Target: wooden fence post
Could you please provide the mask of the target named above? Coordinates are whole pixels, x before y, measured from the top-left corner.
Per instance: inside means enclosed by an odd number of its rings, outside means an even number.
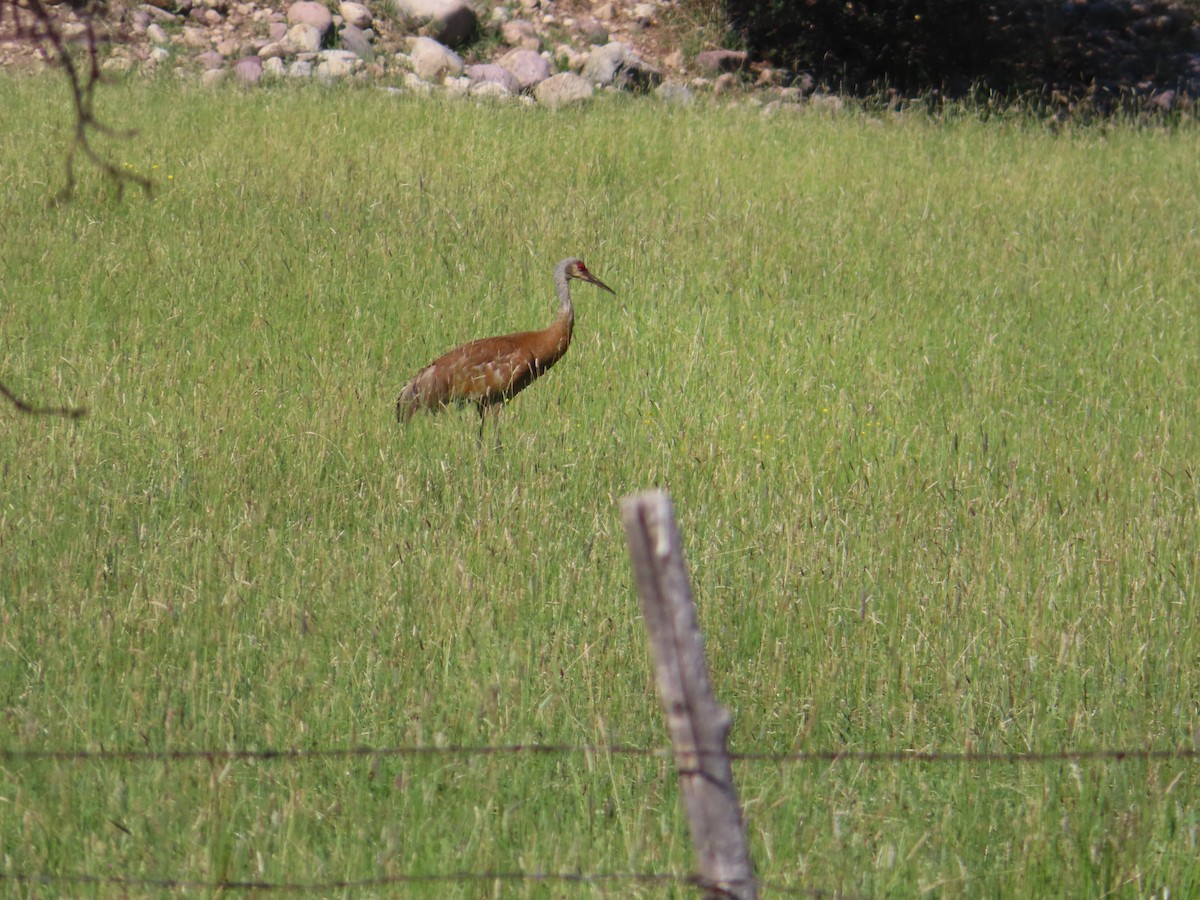
[[[757,888],[726,744],[732,716],[712,696],[701,634],[698,627],[680,539],[669,496],[656,490],[621,498],[621,511],[635,577],[654,656],[656,677],[664,708],[699,870],[708,898],[757,899]]]

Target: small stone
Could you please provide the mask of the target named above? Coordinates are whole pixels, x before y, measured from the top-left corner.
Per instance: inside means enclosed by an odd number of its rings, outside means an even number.
[[[762,107],[761,114],[764,117],[770,117],[778,115],[798,115],[803,112],[803,106],[792,102],[788,102],[781,99],[769,102]]]
[[[503,84],[490,81],[470,86],[469,94],[474,97],[480,97],[494,99],[506,99],[512,96],[514,92],[509,91]]]
[[[391,0],[391,6],[411,31],[419,26],[422,33],[452,47],[461,45],[468,41],[477,29],[478,18],[471,4],[465,0]]]
[[[375,55],[371,42],[363,30],[356,26],[347,24],[339,32],[339,44],[343,49],[351,52],[361,59],[368,61],[373,60]]]
[[[541,49],[541,40],[532,24],[525,20],[519,20],[506,21],[501,28],[501,37],[504,43],[511,47],[527,49],[536,51]]]
[[[553,76],[539,83],[534,90],[534,96],[539,103],[551,109],[556,109],[561,106],[580,103],[590,99],[594,93],[592,85],[578,75],[568,72],[564,72]]]
[[[150,59],[155,63],[160,64],[166,61],[170,58],[170,53],[165,47],[157,46],[150,51]]]
[[[361,3],[345,1],[340,3],[338,9],[340,14],[347,24],[363,30],[372,26],[373,18],[369,9]]]
[[[320,61],[335,64],[335,70],[344,67],[349,70],[356,68],[359,61],[357,55],[351,51],[340,49],[322,50],[317,56]],[[344,74],[349,74],[348,70]]]
[[[627,90],[647,90],[657,86],[662,80],[662,74],[622,44],[618,42],[612,42],[592,51],[582,70],[582,76],[592,84],[603,87],[611,86]]]
[[[289,55],[289,45],[279,41],[274,41],[266,44],[259,49],[258,56],[265,60],[284,57]]]
[[[780,70],[774,69],[768,67],[762,69],[759,73],[755,81],[755,87],[773,87],[779,84],[782,76]]]
[[[1165,112],[1169,111],[1174,107],[1176,98],[1176,92],[1172,90],[1166,90],[1153,94],[1146,103],[1149,108]]]
[[[157,46],[164,46],[168,44],[170,39],[163,28],[157,23],[152,23],[147,27],[146,32],[148,38]]]
[[[590,17],[585,17],[578,22],[578,27],[580,35],[589,43],[595,45],[603,45],[609,41],[609,31],[598,19]]]
[[[467,95],[470,85],[469,79],[464,76],[460,77],[445,77],[442,84],[448,98],[460,98]]]
[[[209,8],[202,13],[203,21],[208,25],[214,27],[221,24],[224,20],[223,15],[217,10]]]
[[[632,13],[633,19],[641,26],[645,27],[652,24],[656,14],[656,6],[651,3],[639,3],[634,6]]]
[[[175,23],[180,20],[179,16],[167,11],[154,6],[147,5],[142,7],[142,10],[146,12],[151,19],[158,22],[167,23]]]
[[[216,46],[216,50],[222,57],[229,58],[241,55],[241,42],[233,39],[227,39],[219,42]]]
[[[312,76],[313,67],[311,62],[306,60],[297,60],[290,65],[287,70],[287,76],[294,78],[306,78]]]
[[[299,0],[289,6],[287,12],[287,21],[289,25],[308,25],[316,28],[322,37],[332,28],[332,15],[329,9],[325,5],[314,0]]]
[[[605,2],[593,10],[594,17],[601,21],[610,21],[614,19],[616,14],[613,2]]]
[[[239,59],[234,68],[235,75],[240,82],[248,84],[256,83],[262,78],[264,69],[262,59],[256,56]]]
[[[186,46],[196,48],[206,48],[211,46],[211,40],[208,31],[202,28],[191,26],[185,26],[182,31],[181,41]]]
[[[471,90],[486,84],[498,84],[506,93],[515,94],[521,92],[521,84],[513,73],[502,66],[494,64],[480,64],[466,67],[465,72],[470,81]]]
[[[200,78],[200,83],[206,87],[213,87],[220,83],[224,78],[227,72],[223,69],[217,68],[208,69],[201,73]]]
[[[812,95],[809,99],[809,103],[813,108],[833,113],[841,111],[844,106],[842,99],[836,95],[832,94],[819,93]]]
[[[724,72],[740,71],[746,67],[749,55],[743,51],[735,51],[719,49],[700,52],[696,55],[695,62],[697,69],[701,72],[708,75],[717,75]]]
[[[124,74],[129,72],[132,68],[133,62],[130,58],[123,56],[112,56],[104,61],[100,66],[103,71],[115,74]]]
[[[403,77],[405,87],[417,93],[427,94],[432,92],[432,86],[427,82],[422,79],[415,72],[406,72]]]
[[[815,79],[811,74],[806,72],[791,77],[789,87],[795,88],[802,93],[807,94],[811,93],[815,87]]]
[[[567,44],[560,44],[555,49],[554,54],[554,58],[559,65],[559,69],[579,72],[585,63],[587,58],[586,54],[577,51],[571,46]]]
[[[219,68],[223,67],[226,59],[214,50],[209,50],[199,54],[195,58],[196,62],[206,69]]]
[[[280,57],[270,57],[263,60],[263,73],[265,77],[278,78],[283,77],[287,71],[286,65]]]
[[[694,95],[687,85],[676,82],[664,82],[657,87],[654,94],[663,101],[674,104],[687,106],[694,102]]]
[[[315,53],[320,49],[321,35],[316,27],[306,24],[296,24],[287,31],[286,40],[297,52],[308,52]]]
[[[738,80],[737,76],[732,73],[725,73],[717,77],[713,85],[713,89],[714,93],[719,94],[728,92],[737,86]]]
[[[415,73],[422,78],[431,81],[448,76],[458,76],[464,71],[464,64],[460,56],[444,45],[430,38],[420,37],[414,40],[409,54]]]
[[[507,53],[498,60],[499,65],[506,69],[515,76],[522,90],[528,91],[552,74],[551,65],[540,54],[528,49],[514,49]]]

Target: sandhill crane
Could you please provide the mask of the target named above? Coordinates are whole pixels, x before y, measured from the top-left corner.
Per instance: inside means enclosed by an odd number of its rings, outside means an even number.
[[[397,400],[396,411],[398,421],[406,421],[419,409],[437,410],[451,404],[475,404],[480,414],[479,438],[482,442],[487,410],[493,405],[507,402],[550,368],[566,353],[571,341],[574,322],[574,311],[570,295],[569,280],[578,279],[593,284],[615,295],[613,290],[589,272],[583,260],[568,257],[559,263],[554,273],[558,299],[557,314],[549,326],[542,330],[476,340],[449,351],[418,372],[403,388]]]

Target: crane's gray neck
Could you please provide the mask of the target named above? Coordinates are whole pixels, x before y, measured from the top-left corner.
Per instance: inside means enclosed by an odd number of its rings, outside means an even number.
[[[556,288],[559,301],[558,318],[564,319],[573,324],[574,318],[574,312],[570,295],[569,280],[566,273],[567,261],[557,267],[554,274]]]

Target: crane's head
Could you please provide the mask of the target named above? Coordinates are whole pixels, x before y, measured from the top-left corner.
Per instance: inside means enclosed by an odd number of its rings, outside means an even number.
[[[610,293],[616,295],[612,289],[590,273],[583,261],[577,258],[569,258],[560,264],[567,279],[579,279],[597,286]]]

